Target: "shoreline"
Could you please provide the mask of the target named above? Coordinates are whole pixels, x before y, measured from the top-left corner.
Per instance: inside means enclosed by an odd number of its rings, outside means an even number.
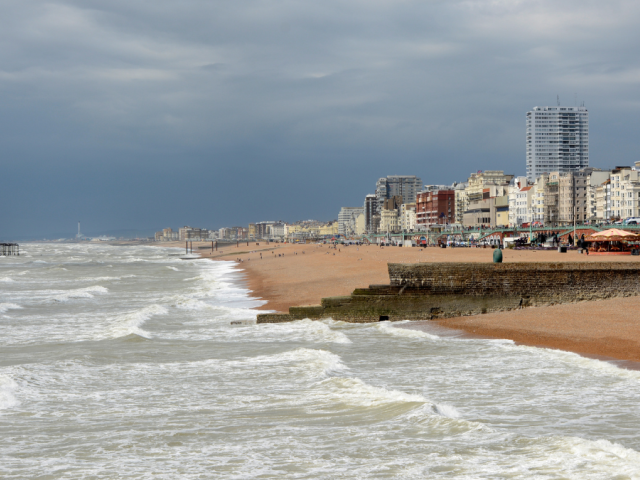
[[[322,297],[349,295],[355,288],[388,283],[387,263],[454,262],[491,262],[492,249],[461,248],[455,249],[363,246],[340,246],[335,251],[326,245],[271,244],[251,242],[248,248],[245,244],[227,246],[215,252],[194,248],[203,258],[214,260],[237,260],[238,268],[246,272],[245,281],[254,296],[267,302],[257,310],[287,311],[290,306],[318,304]],[[523,345],[569,351],[585,356],[620,362],[640,362],[640,320],[636,321],[640,306],[640,296],[636,296],[540,307],[536,307],[472,316],[430,320],[435,325],[483,337],[508,339]],[[574,251],[563,254],[553,251],[507,251],[503,252],[504,262],[595,262],[599,263],[640,261],[640,257],[596,257],[581,255]],[[421,329],[418,321],[403,327]],[[179,246],[171,243],[160,246]]]

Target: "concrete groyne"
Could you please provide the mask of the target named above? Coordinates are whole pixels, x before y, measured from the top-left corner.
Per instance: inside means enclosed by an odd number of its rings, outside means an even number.
[[[521,308],[640,295],[640,264],[634,263],[439,263],[404,264],[389,263],[390,285],[371,285],[367,288],[357,289],[349,296],[323,298],[320,305],[290,307],[289,313],[263,314],[258,315],[257,323],[272,323],[292,321],[306,318],[319,319],[331,317],[335,320],[360,323],[388,320],[422,320],[473,315]]]

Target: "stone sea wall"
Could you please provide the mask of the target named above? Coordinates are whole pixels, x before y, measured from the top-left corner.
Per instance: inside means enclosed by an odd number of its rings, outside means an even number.
[[[521,308],[636,295],[640,294],[640,264],[632,263],[423,263],[419,264],[388,264],[390,285],[372,285],[368,288],[356,289],[350,296],[323,298],[321,305],[292,307],[288,314],[263,314],[258,316],[258,323],[280,322],[306,318],[314,319],[329,318],[352,322],[376,322],[382,320],[420,320],[471,315]]]

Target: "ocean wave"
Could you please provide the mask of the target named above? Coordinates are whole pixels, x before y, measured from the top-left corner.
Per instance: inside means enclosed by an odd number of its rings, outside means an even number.
[[[621,368],[607,361],[600,360],[584,357],[576,353],[560,350],[522,345],[517,345],[510,340],[501,343],[493,342],[498,347],[509,350],[519,352],[526,352],[535,356],[545,358],[553,362],[561,361],[566,364],[583,369],[589,370],[594,373],[606,376],[613,376],[637,381],[640,380],[640,371]]]
[[[355,406],[368,407],[372,407],[395,403],[433,404],[428,399],[421,395],[417,394],[411,394],[396,390],[373,386],[365,382],[358,378],[342,377],[332,377],[319,382],[318,387],[326,392],[325,394],[327,402],[337,402]]]
[[[16,283],[14,282],[16,281],[9,277],[0,277],[0,283]]]
[[[239,364],[282,366],[292,366],[302,373],[315,378],[328,376],[333,373],[340,373],[349,369],[342,362],[340,357],[334,353],[323,350],[310,349],[304,348],[297,349],[276,354],[253,357],[239,362],[228,362],[229,365]]]
[[[438,336],[419,330],[400,328],[394,326],[389,322],[380,322],[375,324],[375,328],[381,332],[395,336],[409,338],[420,338],[434,340],[438,340],[442,339]]]
[[[22,309],[23,307],[17,304],[11,303],[0,303],[0,313],[4,313],[12,309]]]
[[[316,343],[321,342],[344,344],[348,344],[352,343],[348,336],[341,332],[332,329],[325,323],[321,321],[315,321],[308,319],[298,321],[276,324],[262,324],[261,328],[269,334],[281,339],[311,341]]]
[[[180,271],[179,269],[173,266],[166,266],[166,268],[174,271]]]
[[[110,338],[118,338],[134,334],[146,338],[150,338],[151,334],[140,327],[153,316],[167,314],[168,310],[164,307],[159,305],[151,305],[141,309],[119,315],[115,318],[115,322],[111,325],[106,332],[106,336]]]
[[[50,299],[57,302],[66,302],[71,299],[80,298],[94,298],[94,294],[104,294],[108,293],[108,289],[102,286],[97,285],[88,287],[71,290],[54,296]]]
[[[214,309],[214,306],[203,301],[195,298],[191,298],[183,296],[179,296],[173,303],[172,301],[172,306],[185,310],[197,310]]]
[[[21,403],[15,398],[15,393],[18,388],[18,386],[15,381],[11,378],[5,375],[0,375],[0,410],[7,409],[18,405]]]

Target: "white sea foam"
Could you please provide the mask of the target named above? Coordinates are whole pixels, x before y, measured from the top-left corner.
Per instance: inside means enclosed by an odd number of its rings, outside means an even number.
[[[23,307],[17,304],[11,303],[0,303],[0,313],[4,313],[8,311],[8,310],[17,309],[22,309]]]
[[[342,332],[330,328],[330,326],[321,321],[315,321],[308,319],[298,321],[276,324],[264,324],[260,326],[272,339],[301,340],[322,343],[322,342],[344,344],[349,344],[353,342]]]
[[[141,309],[116,316],[114,321],[107,330],[106,336],[112,338],[119,338],[133,334],[141,336],[146,338],[150,338],[151,334],[140,327],[153,316],[167,314],[168,310],[164,307],[159,305],[151,305]]]
[[[16,281],[9,277],[0,277],[0,283],[13,283]]]
[[[452,406],[444,404],[433,404],[433,410],[438,414],[444,417],[453,418],[453,419],[460,418],[459,412]]]
[[[166,268],[174,271],[180,271],[179,269],[173,266],[166,266]]]
[[[640,452],[622,446],[622,445],[602,439],[596,440],[588,440],[576,437],[562,437],[556,440],[564,450],[568,450],[572,454],[602,464],[614,465],[618,468],[625,466],[630,468],[619,471],[619,473],[634,474],[636,478],[640,477]]]
[[[589,370],[594,373],[602,375],[630,379],[640,381],[640,371],[621,368],[609,362],[595,359],[588,358],[572,352],[545,348],[533,347],[522,345],[517,345],[510,341],[507,343],[495,343],[500,347],[508,350],[520,352],[526,352],[535,356],[544,358],[552,362],[556,362],[560,361],[571,366]]]
[[[57,302],[66,302],[71,299],[82,298],[93,298],[95,294],[104,294],[108,293],[108,289],[102,286],[97,285],[88,287],[71,290],[67,291],[63,293],[54,295],[51,299]]]
[[[20,402],[15,398],[15,393],[18,388],[18,386],[15,381],[11,378],[5,375],[0,375],[0,410],[7,409],[19,405]]]
[[[419,404],[432,403],[420,394],[411,394],[396,390],[370,385],[358,378],[331,377],[320,382],[318,386],[325,391],[328,396],[327,400],[358,406],[369,407],[393,403],[415,403]]]
[[[335,373],[343,372],[349,369],[342,362],[339,356],[329,351],[304,348],[300,348],[293,350],[271,355],[258,356],[247,359],[241,362],[245,364],[267,366],[265,365],[275,366],[279,365],[284,366],[293,366],[301,372],[309,376],[316,377],[323,377]],[[230,365],[239,362],[229,362]]]
[[[410,338],[419,338],[433,340],[440,340],[439,336],[435,335],[419,330],[400,328],[394,326],[389,322],[380,322],[375,324],[375,328],[384,333],[389,334],[394,336]]]

